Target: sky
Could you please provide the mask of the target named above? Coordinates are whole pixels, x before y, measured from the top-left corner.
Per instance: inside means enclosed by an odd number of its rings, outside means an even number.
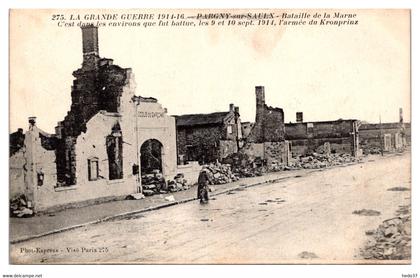
[[[304,121],[315,121],[343,119],[357,119],[370,122],[398,122],[398,108],[403,108],[405,121],[410,121],[410,15],[408,10],[357,10],[358,26],[259,26],[161,27],[99,27],[99,56],[114,59],[114,64],[133,69],[137,85],[136,95],[155,97],[172,115],[227,111],[230,103],[239,106],[242,121],[255,121],[255,86],[265,86],[266,103],[271,106],[284,108],[285,122],[295,122],[295,112],[303,112]],[[20,127],[27,129],[28,116],[37,116],[37,126],[48,132],[53,132],[57,122],[63,120],[71,104],[72,72],[80,67],[82,62],[82,49],[81,30],[77,27],[58,27],[56,22],[51,20],[52,14],[97,14],[101,11],[43,10],[11,11],[10,24],[10,132]],[[117,13],[158,13],[164,11],[126,10]],[[277,10],[278,15],[284,12],[306,12],[297,10],[291,11]],[[188,15],[198,11],[184,10]]]

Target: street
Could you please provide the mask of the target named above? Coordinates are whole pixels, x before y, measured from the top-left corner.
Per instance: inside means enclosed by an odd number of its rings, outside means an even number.
[[[277,183],[269,183],[212,197],[208,204],[203,205],[196,201],[170,207],[133,216],[127,219],[105,222],[16,244],[11,245],[11,263],[191,263],[195,264],[210,263],[355,263],[363,261],[359,254],[368,237],[364,234],[367,230],[376,229],[383,220],[394,217],[399,205],[410,205],[410,191],[388,191],[393,187],[402,187],[411,188],[410,167],[410,154],[407,152],[401,155],[370,159],[363,163],[316,172],[300,177],[287,179]],[[354,210],[378,210],[379,215],[368,216],[353,214]]]

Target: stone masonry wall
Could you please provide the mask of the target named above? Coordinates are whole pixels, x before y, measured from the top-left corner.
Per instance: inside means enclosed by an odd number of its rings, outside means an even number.
[[[84,60],[81,68],[73,72],[74,79],[71,93],[72,101],[71,108],[64,120],[60,122],[57,128],[59,134],[61,135],[57,143],[57,148],[56,152],[57,160],[57,174],[58,182],[62,185],[72,185],[77,183],[75,169],[76,157],[74,145],[78,136],[83,132],[86,132],[86,124],[91,118],[101,110],[112,112],[119,112],[120,100],[124,86],[128,84],[129,69],[125,69],[112,64],[112,59],[101,59],[98,54],[97,38],[97,28],[82,28],[83,38]]]
[[[290,141],[293,156],[311,154],[326,143],[329,143],[331,148],[331,152],[336,153],[348,153],[352,154],[354,151],[354,126],[355,120],[339,120],[337,121],[316,122],[300,123],[291,123],[285,125],[286,135],[286,140]],[[356,130],[356,142],[358,134]]]
[[[284,115],[282,108],[276,108],[270,107],[265,104],[265,92],[263,86],[256,86],[256,118],[255,123],[248,137],[247,138],[247,142],[257,143],[270,142],[282,142],[285,138]]]
[[[184,156],[184,161],[198,161],[201,163],[207,163],[216,161],[219,157],[219,140],[223,138],[224,130],[221,126],[204,126],[202,127],[178,127],[177,134],[177,140],[178,158],[180,155]]]

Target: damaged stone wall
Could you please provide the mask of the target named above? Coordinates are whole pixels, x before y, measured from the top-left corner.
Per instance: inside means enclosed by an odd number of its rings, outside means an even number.
[[[339,120],[337,121],[314,122],[300,123],[290,123],[285,125],[286,135],[286,140],[290,141],[293,156],[306,155],[316,152],[319,148],[324,146],[327,143],[329,143],[331,153],[348,153],[354,155],[358,148],[358,137],[357,120]]]
[[[9,139],[9,157],[13,155],[17,152],[24,146],[24,142],[25,136],[22,128],[20,128],[15,132],[10,134]]]
[[[410,145],[411,137],[411,125],[407,123],[384,123],[380,124],[362,124],[359,129],[360,146],[366,154],[372,152],[370,151],[379,150],[384,147],[384,151],[392,151],[401,150]]]
[[[267,106],[265,102],[265,91],[263,86],[255,86],[256,100],[256,119],[253,125],[249,124],[244,127],[252,127],[245,139],[245,145],[239,150],[253,160],[257,158],[261,158],[270,164],[273,162],[279,163],[287,165],[289,156],[288,145],[285,141],[285,135],[284,114],[282,108],[275,108]]]
[[[238,151],[239,146],[242,146],[242,131],[241,122],[239,114],[239,108],[231,104],[230,106],[230,110],[223,115],[223,119],[215,123],[210,123],[183,125],[177,124],[177,142],[178,164],[181,164],[187,161],[197,161],[201,164],[219,161],[229,155]],[[196,116],[207,117],[208,114],[202,114],[198,115],[185,115],[180,117],[191,117],[192,119]]]
[[[73,72],[74,79],[71,93],[72,101],[71,109],[63,121],[58,123],[57,132],[60,136],[57,145],[56,155],[57,157],[57,165],[58,183],[62,185],[73,185],[77,183],[76,174],[76,170],[75,143],[78,137],[82,132],[86,132],[86,124],[91,118],[101,110],[112,112],[119,112],[120,100],[124,86],[128,84],[129,69],[125,69],[112,64],[113,60],[109,59],[100,58],[98,51],[97,27],[88,26],[82,28],[83,42],[83,63],[81,68]]]
[[[45,142],[43,143],[46,137],[52,137],[38,128],[35,124],[35,120],[31,120],[31,124],[28,131],[25,134],[24,145],[20,150],[10,157],[9,161],[10,165],[10,198],[12,199],[18,195],[23,194],[32,205],[31,206],[35,211],[39,210],[39,205],[37,201],[42,190],[47,187],[55,187],[57,180],[55,162],[55,154],[54,150],[45,149]]]
[[[285,138],[284,113],[281,108],[276,108],[270,107],[265,104],[265,92],[263,86],[255,86],[256,100],[256,119],[254,124],[247,138],[247,142],[253,143],[274,142],[282,142]]]
[[[266,159],[267,163],[267,165],[271,165],[273,163],[279,163],[285,165],[287,165],[289,160],[289,145],[287,141],[282,141],[284,142],[266,142],[263,144],[264,148],[264,159]]]
[[[238,150],[238,146],[236,141],[234,140],[220,140],[219,144],[219,161],[224,158],[225,158],[231,154],[236,153]]]
[[[219,152],[220,148],[219,143],[225,132],[222,126],[207,126],[197,127],[177,127],[177,145],[178,157],[181,156],[183,157],[184,161],[198,161],[200,164],[213,162],[217,160],[220,156]]]

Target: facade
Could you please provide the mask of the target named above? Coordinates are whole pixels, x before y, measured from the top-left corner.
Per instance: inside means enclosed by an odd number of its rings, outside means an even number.
[[[411,125],[408,123],[392,123],[370,124],[366,123],[361,125],[359,129],[360,139],[360,145],[363,150],[363,152],[367,154],[373,152],[377,152],[381,150],[381,149],[386,152],[400,151],[404,149],[407,145],[410,145],[411,141]]]
[[[34,210],[39,211],[85,201],[113,198],[134,193],[141,192],[141,166],[142,156],[147,149],[143,146],[155,141],[160,149],[160,165],[156,166],[167,179],[177,174],[175,118],[168,115],[166,110],[153,98],[146,98],[135,95],[136,85],[131,69],[113,65],[112,59],[99,58],[98,29],[92,26],[82,27],[83,43],[83,63],[81,68],[73,72],[74,78],[71,95],[72,99],[71,108],[64,120],[58,123],[55,134],[47,134],[37,127],[35,118],[29,118],[29,129],[23,136],[15,133],[11,139],[10,176],[11,197],[24,194]]]
[[[411,123],[404,123],[402,107],[399,110],[399,122],[391,123],[381,123],[377,124],[363,123],[360,127],[360,143],[364,153],[369,154],[369,153],[403,151],[405,147],[411,144]]]
[[[242,132],[239,108],[230,103],[229,111],[223,112],[218,112],[207,114],[193,114],[176,116],[177,141],[178,161],[179,164],[184,164],[189,161],[197,161],[201,164],[220,161],[227,156],[238,151],[242,144]]]
[[[316,152],[321,153],[328,149],[328,152],[335,153],[347,153],[356,156],[359,154],[359,130],[360,122],[354,119],[344,120],[340,119],[335,121],[303,122],[303,114],[298,111],[296,123],[289,123],[285,125],[286,139],[290,142],[292,154],[293,157],[310,154]]]

